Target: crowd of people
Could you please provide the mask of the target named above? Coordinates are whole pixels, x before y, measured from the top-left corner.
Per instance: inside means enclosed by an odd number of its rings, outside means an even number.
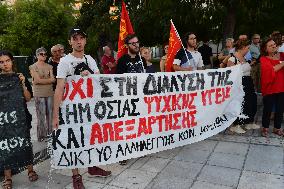
[[[229,129],[232,132],[243,134],[250,129],[258,129],[261,127],[255,123],[255,117],[257,109],[257,100],[256,89],[260,85],[263,98],[263,106],[261,136],[269,137],[269,128],[272,112],[274,112],[274,127],[272,132],[277,135],[283,136],[281,125],[283,119],[284,103],[284,38],[280,32],[273,32],[270,37],[260,43],[260,35],[255,33],[252,37],[251,43],[246,35],[240,35],[236,42],[233,38],[226,39],[226,44],[224,48],[217,58],[220,61],[220,68],[240,65],[243,73],[242,78],[242,83],[245,94],[244,99],[243,112],[248,118],[238,118]],[[72,49],[71,53],[65,54],[63,45],[54,45],[51,49],[51,57],[47,60],[47,50],[43,47],[36,49],[36,62],[29,67],[32,78],[32,87],[23,74],[19,74],[19,79],[23,88],[23,93],[26,103],[33,97],[35,102],[37,118],[37,135],[38,141],[45,141],[51,133],[53,129],[57,129],[59,124],[59,108],[62,98],[65,84],[65,80],[68,76],[77,75],[86,76],[90,74],[101,74],[96,62],[91,56],[84,53],[85,46],[87,42],[87,34],[79,28],[73,28],[70,32],[68,41]],[[102,56],[100,66],[102,74],[146,73],[164,72],[166,70],[167,56],[169,46],[167,43],[163,45],[164,54],[161,58],[158,71],[151,61],[151,49],[147,47],[140,47],[140,42],[138,38],[135,34],[129,34],[125,39],[125,44],[128,49],[128,53],[123,55],[117,61],[111,47],[107,45],[103,47],[104,56]],[[184,35],[182,42],[185,49],[181,48],[175,56],[172,67],[173,71],[189,71],[207,69],[213,68],[213,56],[212,49],[208,44],[209,39],[205,39],[202,46],[197,47],[197,37],[195,33],[189,32]],[[11,53],[4,50],[0,52],[0,66],[1,74],[18,73],[14,68],[13,57]],[[73,185],[74,189],[80,189],[84,188],[81,176],[78,169],[72,169]],[[5,166],[3,188],[8,189],[12,189],[12,176],[10,166]],[[106,177],[112,174],[110,171],[106,171],[98,167],[89,167],[88,172],[90,176]],[[32,166],[32,149],[30,149],[30,155],[29,160],[26,165],[28,169],[28,177],[31,182],[35,181],[39,178]],[[29,130],[31,127],[31,119],[27,119],[27,123]],[[26,117],[31,117],[26,105]],[[127,160],[120,162],[121,166],[127,164]]]

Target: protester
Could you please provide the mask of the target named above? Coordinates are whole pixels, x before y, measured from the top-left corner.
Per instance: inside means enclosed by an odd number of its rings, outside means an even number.
[[[47,56],[45,48],[41,47],[36,50],[37,62],[30,66],[29,68],[32,78],[32,86],[35,103],[37,116],[37,137],[40,142],[45,140],[52,132],[52,114],[53,94],[54,96],[53,88],[53,84],[55,80],[53,73],[53,67],[45,62]]]
[[[12,168],[15,169],[15,168],[10,166],[12,165],[16,166],[18,168],[22,168],[26,166],[27,166],[29,182],[33,182],[37,180],[38,180],[38,176],[36,172],[34,171],[33,166],[33,156],[32,145],[28,145],[30,146],[26,146],[25,150],[26,152],[24,157],[22,153],[21,156],[12,158],[7,161],[5,165],[4,165],[0,165],[0,166],[2,170],[2,166],[4,167],[4,175],[5,177],[3,183],[3,189],[11,189],[12,187]],[[26,122],[28,130],[27,131],[27,136],[26,140],[31,141],[30,133],[30,129],[32,128],[31,122],[32,120],[32,116],[29,112],[26,103],[31,100],[33,94],[32,92],[32,88],[29,82],[24,76],[22,73],[19,73],[19,79],[21,83],[21,85],[23,89],[24,105],[26,117]],[[0,51],[0,73],[3,74],[7,74],[16,73],[16,71],[14,63],[13,64],[14,59],[11,53],[7,51]],[[18,159],[20,158],[22,162],[26,162],[23,165],[18,163],[15,165],[17,159]],[[10,128],[12,133],[14,128]]]
[[[61,52],[60,47],[59,45],[55,45],[51,48],[51,52],[52,58],[51,56],[48,62],[48,64],[50,64],[52,66],[53,70],[53,74],[56,79],[57,73],[57,69],[61,56]],[[56,81],[53,85],[53,90],[55,90],[56,85]]]
[[[284,54],[279,52],[280,47],[282,44],[282,34],[278,31],[273,31],[271,35],[272,40],[275,42],[276,46],[276,48],[275,57],[280,60],[284,60],[284,57],[280,55],[283,55]],[[275,103],[272,107],[272,111],[271,114],[270,119],[273,120],[275,115],[275,105],[276,107]]]
[[[284,61],[280,61],[277,54],[277,50],[276,43],[269,37],[261,46],[261,56],[260,60],[261,64],[261,89],[263,97],[263,102],[264,108],[263,106],[262,125],[262,130],[261,135],[267,138],[269,131],[270,117],[272,110],[274,104],[275,109],[274,124],[273,133],[280,136],[283,136],[283,132],[281,129],[281,124],[283,120],[284,102]]]
[[[143,58],[140,54],[140,43],[137,36],[134,34],[128,34],[124,40],[124,42],[125,44],[128,49],[128,53],[126,54],[125,54],[118,59],[117,70],[117,74],[130,73],[144,73],[146,72],[146,68],[147,66],[145,58]],[[119,162],[121,165],[125,165],[127,164],[127,160],[124,160]]]
[[[65,51],[65,49],[64,45],[60,44],[58,44],[56,45],[60,48],[61,56],[62,57],[66,56]]]
[[[162,57],[160,61],[160,70],[161,72],[165,72],[166,70],[166,63],[168,52],[168,47],[169,47],[168,43],[164,45],[163,48],[165,55],[163,56]]]
[[[146,63],[146,73],[155,73],[155,69],[154,65],[150,62],[152,58],[151,56],[151,52],[150,48],[146,47],[142,47],[140,50],[141,55],[144,59],[145,57]]]
[[[182,41],[185,48],[186,49],[181,48],[177,53],[174,60],[173,65],[173,69],[176,71],[186,71],[199,70],[203,69],[203,61],[200,53],[194,49],[197,47],[196,39],[196,35],[192,32],[189,32],[185,34]]]
[[[140,54],[140,49],[139,45],[140,43],[137,36],[134,34],[129,34],[125,39],[124,41],[127,48],[128,48],[128,52],[129,53],[125,54],[118,59],[117,70],[117,74],[130,73],[145,73],[146,71],[146,61]]]
[[[230,51],[233,49],[234,43],[234,39],[232,38],[227,38],[226,41],[226,45],[225,47],[218,56],[218,58],[220,62],[220,67],[224,66],[223,65],[223,60],[228,56]]]
[[[251,71],[251,75],[254,83],[255,88],[258,89],[260,78],[260,67],[259,63],[260,53],[260,35],[258,34],[254,34],[252,38],[252,42],[250,46],[250,50],[252,57],[252,62],[251,67],[252,67]]]
[[[116,62],[113,56],[112,55],[112,51],[110,47],[108,46],[104,46],[103,49],[104,54],[101,59],[101,64],[102,70],[104,74],[115,74],[116,72]]]
[[[249,50],[249,41],[247,40],[238,40],[235,45],[235,49],[236,51],[233,55],[233,56],[229,58],[227,66],[233,66],[239,64],[241,67],[243,73],[242,82],[244,93],[245,93],[243,105],[243,109],[242,113],[248,117],[249,118],[239,118],[235,121],[233,126],[231,126],[230,131],[242,134],[246,132],[241,126],[245,125],[246,130],[247,129],[258,129],[261,127],[254,123],[254,119],[257,109],[257,98],[254,87],[253,82],[250,71],[251,71],[251,67],[247,60],[246,61],[245,56]]]
[[[198,52],[200,52],[203,60],[204,68],[207,69],[212,69],[213,67],[213,57],[212,48],[207,44],[209,44],[209,40],[207,38],[203,41],[203,45],[202,46],[198,48]]]
[[[280,60],[284,60],[284,36],[282,32],[281,46],[280,44],[279,47],[278,51],[280,54]]]
[[[60,59],[60,62],[58,66],[57,75],[57,84],[54,97],[53,125],[54,129],[57,129],[59,124],[59,107],[62,101],[63,94],[64,92],[65,80],[68,76],[77,75],[86,76],[90,74],[99,74],[99,70],[97,66],[96,61],[89,55],[84,55],[84,50],[86,43],[86,39],[87,35],[79,28],[74,28],[70,30],[69,37],[69,43],[72,47],[73,51],[67,55]],[[74,189],[83,189],[84,187],[82,180],[82,176],[79,173],[79,169],[72,169],[73,177],[72,175]],[[88,170],[89,176],[107,177],[111,175],[111,171],[106,171],[98,167],[89,167]]]

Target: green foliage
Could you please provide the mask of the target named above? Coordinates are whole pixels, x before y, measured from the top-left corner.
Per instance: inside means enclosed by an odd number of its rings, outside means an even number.
[[[2,41],[3,48],[9,49],[15,53],[13,54],[27,55],[31,54],[38,48],[42,46],[46,47],[49,50],[52,45],[60,43],[66,44],[68,37],[68,31],[74,22],[73,12],[71,7],[66,4],[67,1],[47,0],[17,0],[15,4],[11,7],[11,11],[13,15],[12,21],[5,29],[5,34],[1,36],[0,41]]]
[[[97,0],[85,0],[80,11],[81,15],[77,21],[77,25],[84,29],[88,34],[88,38],[86,51],[95,54],[97,48],[104,46],[107,42],[111,42],[113,45],[117,45],[114,42],[117,40],[119,31],[119,19],[115,20],[111,20],[109,13],[109,9],[113,2],[112,0],[103,0],[105,1]]]
[[[282,24],[284,21],[284,0],[125,0],[132,24],[136,33],[144,46],[151,46],[162,44],[168,40],[170,27],[170,19],[172,19],[181,37],[185,32],[192,31],[196,33],[199,41],[206,37],[218,41],[225,37],[232,36],[236,37],[241,33],[251,35],[254,33],[259,33],[263,36],[270,34],[274,30],[279,30],[284,32],[284,27]],[[82,0],[83,3],[77,21],[74,17],[74,11],[71,6],[77,0],[17,0],[15,4],[11,8],[0,4],[0,48],[10,49],[16,54],[29,55],[38,47],[43,46],[49,49],[53,44],[62,43],[67,45],[67,36],[69,28],[75,23],[86,31],[88,35],[88,39],[86,51],[92,54],[96,54],[97,50],[108,42],[112,43],[117,50],[117,42],[119,31],[120,17],[116,20],[111,19],[109,12],[110,7],[114,1],[112,0]],[[116,0],[115,3],[121,10],[121,0]],[[120,16],[120,11],[116,14]]]

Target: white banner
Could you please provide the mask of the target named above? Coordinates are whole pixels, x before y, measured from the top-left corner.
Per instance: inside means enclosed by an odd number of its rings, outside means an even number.
[[[242,86],[242,74],[240,66],[236,66],[228,68],[204,70],[200,71],[167,73],[145,74],[101,75],[93,75],[83,78],[79,76],[70,77],[66,83],[63,103],[61,104],[62,122],[58,130],[53,133],[52,149],[53,147],[52,163],[54,168],[62,169],[69,168],[81,168],[114,163],[119,161],[142,156],[200,141],[221,132],[233,123],[240,113],[244,94]]]

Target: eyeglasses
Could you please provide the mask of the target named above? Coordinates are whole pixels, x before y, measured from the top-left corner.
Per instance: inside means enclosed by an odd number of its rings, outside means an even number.
[[[128,43],[130,46],[130,44],[134,46],[139,45],[141,43],[138,41],[136,42]]]
[[[44,56],[46,56],[46,53],[39,53],[39,55]]]

